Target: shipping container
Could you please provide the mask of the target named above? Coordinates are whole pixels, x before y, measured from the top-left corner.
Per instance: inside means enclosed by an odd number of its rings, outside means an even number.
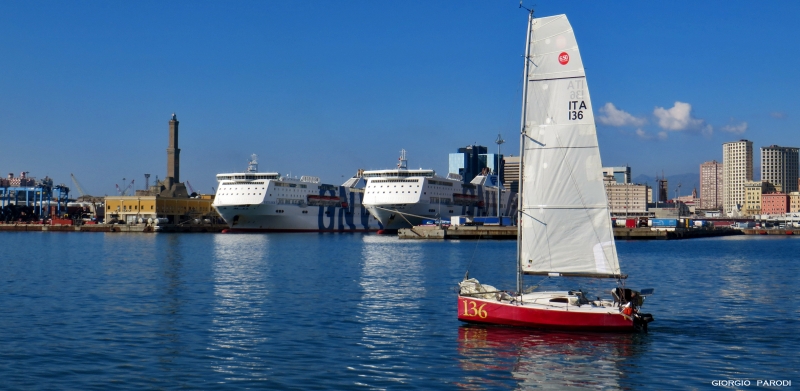
[[[466,224],[467,220],[465,216],[451,216],[451,225],[455,226],[460,225]]]
[[[658,219],[649,219],[652,223],[652,227],[677,227],[679,223],[677,219],[656,218]]]
[[[637,226],[637,220],[635,219],[629,219],[625,220],[625,227],[628,228],[636,228]]]

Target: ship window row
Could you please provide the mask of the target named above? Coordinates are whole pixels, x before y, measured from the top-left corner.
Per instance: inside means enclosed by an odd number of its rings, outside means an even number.
[[[439,181],[434,180],[430,180],[429,183],[432,185],[437,185],[453,187],[453,183],[449,182]]]
[[[418,181],[419,180],[414,180],[394,179],[387,179],[383,180],[373,180],[369,182],[372,183],[400,183],[398,182],[407,183],[417,183]]]
[[[225,182],[221,183],[221,186],[243,185],[262,185],[266,183],[263,181],[258,182],[248,181],[232,181],[230,182]]]
[[[434,173],[432,172],[412,172],[394,171],[389,172],[375,173],[366,173],[362,176],[366,178],[383,177],[433,177]]]
[[[430,197],[430,203],[433,204],[437,204],[452,205],[452,201],[450,198],[434,197]]]
[[[367,186],[367,188],[375,188],[379,187],[382,188],[385,186],[381,185],[379,186],[377,185],[373,185],[371,186]],[[396,188],[398,186],[396,185],[392,186]],[[416,185],[417,188],[419,188],[419,185]],[[386,187],[390,187],[388,184]],[[404,185],[401,185],[401,187],[404,187]],[[409,187],[412,187],[410,184]]]
[[[250,193],[246,193],[242,192],[241,194],[239,193],[223,193],[219,195],[262,195],[262,193],[257,193],[253,192],[252,194]]]
[[[278,182],[274,184],[277,187],[287,187],[296,188],[294,187],[303,188],[307,188],[307,185],[303,184],[286,183],[282,182]]]
[[[220,187],[236,186],[237,184],[238,186],[245,185],[263,185],[266,183],[264,182],[224,182],[220,184]]]
[[[368,191],[365,193],[370,194],[384,194],[388,192],[386,191]],[[393,191],[388,191],[389,194],[396,193],[406,193],[406,191],[397,191],[391,192]],[[411,194],[411,192],[409,189],[408,193]],[[419,193],[416,191],[414,191],[414,193]]]

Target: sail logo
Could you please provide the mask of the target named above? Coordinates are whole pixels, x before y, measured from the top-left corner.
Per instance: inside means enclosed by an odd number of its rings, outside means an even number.
[[[569,61],[569,54],[565,52],[563,52],[558,56],[558,60],[561,65],[566,65]]]

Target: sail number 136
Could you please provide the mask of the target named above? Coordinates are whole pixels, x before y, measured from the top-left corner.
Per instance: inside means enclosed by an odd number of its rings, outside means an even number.
[[[583,114],[583,110],[588,109],[584,101],[569,101],[568,120],[582,120],[584,115]]]
[[[483,309],[486,304],[485,302],[479,306],[476,302],[468,300],[463,300],[464,311],[462,315],[466,317],[475,317],[486,318],[489,314]]]

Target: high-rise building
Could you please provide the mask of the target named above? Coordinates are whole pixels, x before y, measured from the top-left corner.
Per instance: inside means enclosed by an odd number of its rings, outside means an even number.
[[[481,167],[485,167],[488,168],[490,173],[496,174],[501,171],[500,167],[503,163],[503,156],[496,154],[490,154],[480,154],[479,159]]]
[[[665,177],[659,178],[657,176],[656,180],[658,188],[658,198],[657,202],[662,203],[667,202],[668,198],[668,181]]]
[[[455,173],[461,175],[465,183],[469,183],[473,179],[482,172],[483,168],[487,168],[487,146],[471,145],[463,148],[459,148],[457,153],[453,153],[449,154],[449,173]],[[492,160],[493,166],[496,159],[494,154],[488,160]]]
[[[723,205],[724,213],[728,214],[736,211],[740,211],[745,199],[745,194],[744,187],[745,183],[753,180],[753,142],[745,139],[739,141],[723,143]]]
[[[798,148],[792,147],[782,147],[775,145],[761,148],[761,180],[769,182],[773,185],[780,191],[787,194],[791,192],[798,191],[798,168],[800,162],[798,159]]]
[[[719,163],[715,160],[702,163],[700,167],[700,182],[701,186],[700,193],[700,208],[705,209],[721,209],[723,202],[723,164]]]
[[[631,183],[631,170],[629,166],[624,166],[620,167],[603,167],[602,169],[604,176],[613,176],[616,183],[625,184]]]
[[[509,156],[503,158],[503,168],[501,174],[503,184],[505,189],[518,193],[519,191],[520,169],[520,156]]]

